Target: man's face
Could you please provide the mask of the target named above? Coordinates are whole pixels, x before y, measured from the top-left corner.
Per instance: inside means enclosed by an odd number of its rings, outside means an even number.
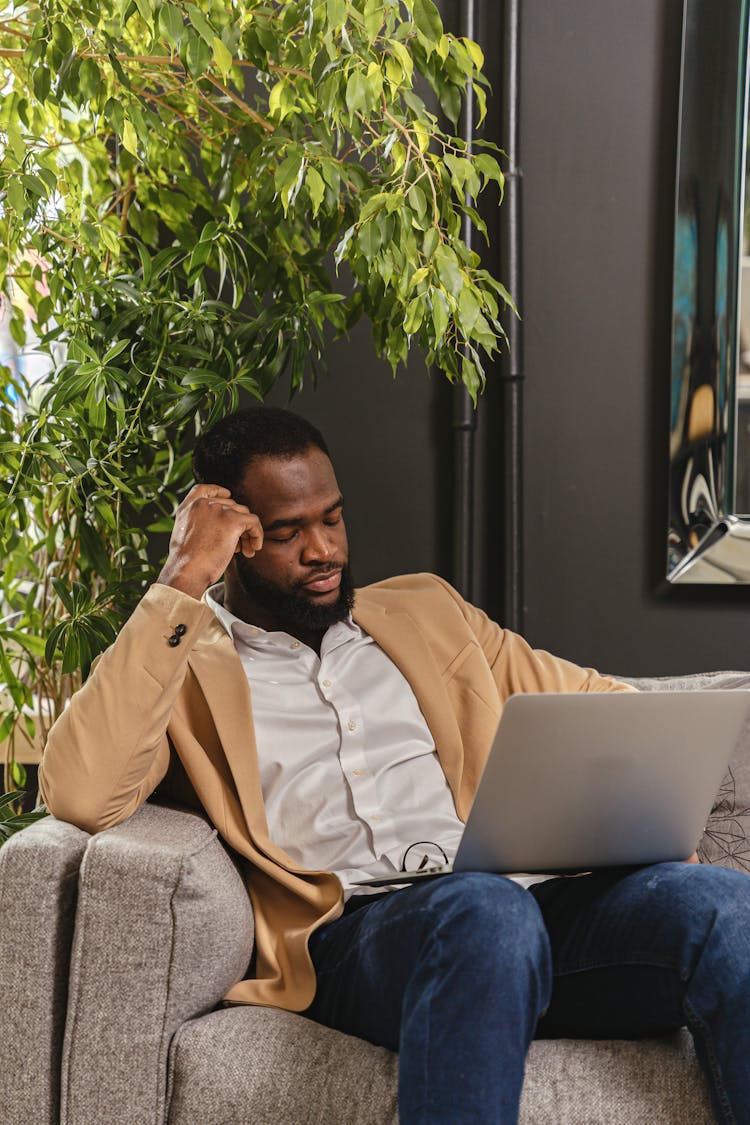
[[[235,588],[244,603],[242,615],[265,628],[321,630],[346,617],[352,606],[353,590],[348,565],[348,545],[342,511],[343,501],[330,459],[315,446],[290,458],[264,456],[253,459],[234,493],[234,498],[249,507],[259,518],[264,530],[263,548],[251,559],[236,555],[228,576],[233,602]]]

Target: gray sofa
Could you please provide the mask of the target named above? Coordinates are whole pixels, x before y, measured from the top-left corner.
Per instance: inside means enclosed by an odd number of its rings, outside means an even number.
[[[0,1104],[3,1124],[128,1125],[381,1125],[397,1121],[396,1056],[387,1050],[316,1025],[301,1016],[268,1009],[220,1006],[223,993],[246,970],[252,953],[253,918],[242,877],[209,824],[195,813],[148,804],[123,824],[92,837],[50,818],[22,832],[0,850],[0,975],[4,1018],[0,1035]],[[638,1041],[537,1041],[529,1052],[521,1115],[522,1125],[650,1123],[693,1125],[713,1121],[706,1090],[687,1032],[661,1039]],[[744,732],[701,844],[701,860],[748,869],[750,853],[750,727]],[[633,681],[645,690],[680,687],[750,687],[750,675],[716,672],[709,676]]]

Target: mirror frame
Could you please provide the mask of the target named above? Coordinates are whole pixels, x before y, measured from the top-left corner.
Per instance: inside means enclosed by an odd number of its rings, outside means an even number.
[[[669,458],[669,520],[667,550],[667,579],[671,584],[750,584],[750,516],[735,511],[735,477],[737,434],[738,313],[747,130],[748,0],[684,0],[674,231]]]

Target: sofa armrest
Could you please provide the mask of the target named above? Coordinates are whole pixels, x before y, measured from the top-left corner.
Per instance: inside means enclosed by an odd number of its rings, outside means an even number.
[[[67,1002],[68,976],[73,933],[78,872],[89,836],[78,828],[48,816],[14,835],[0,850],[0,994],[2,998],[2,1031],[0,1035],[0,1103],[3,1125],[27,1125],[31,1121],[45,1125],[58,1122],[61,1054]]]
[[[91,838],[81,866],[61,1080],[61,1122],[70,1125],[100,1125],[104,1121],[149,1125],[164,1121],[169,1043],[180,1023],[214,1009],[230,986],[247,973],[254,935],[251,905],[241,876],[208,822],[194,813],[146,804],[130,819]]]

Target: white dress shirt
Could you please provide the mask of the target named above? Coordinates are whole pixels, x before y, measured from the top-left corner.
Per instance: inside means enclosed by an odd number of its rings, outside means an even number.
[[[352,881],[401,872],[404,853],[414,843],[427,840],[439,846],[452,863],[463,829],[428,727],[408,681],[381,648],[349,618],[328,628],[324,636],[319,657],[312,649],[285,632],[269,632],[240,620],[223,606],[223,587],[221,583],[206,592],[206,600],[233,640],[250,685],[260,776],[270,836],[291,858],[307,869],[333,871],[342,882],[346,897],[353,892]]]

